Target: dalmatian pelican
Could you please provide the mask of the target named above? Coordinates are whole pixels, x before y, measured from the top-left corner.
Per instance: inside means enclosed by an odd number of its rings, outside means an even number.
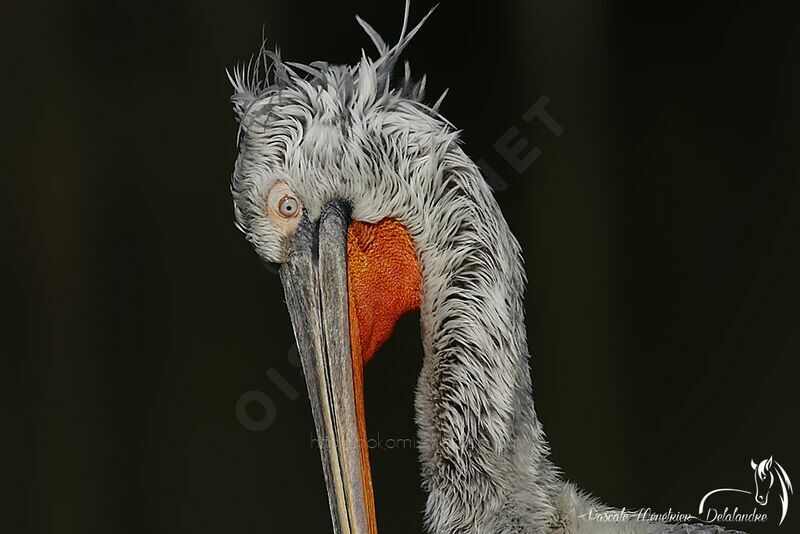
[[[523,307],[526,280],[520,248],[481,173],[460,146],[458,133],[438,111],[441,99],[430,105],[424,100],[425,78],[415,81],[406,62],[403,74],[395,77],[400,54],[433,10],[410,30],[408,2],[398,42],[390,47],[370,25],[356,17],[379,52],[374,59],[364,54],[354,66],[316,62],[306,65],[282,61],[279,53],[264,49],[229,75],[235,91],[232,100],[239,123],[239,150],[231,185],[237,224],[262,260],[278,266],[310,396],[334,531],[343,534],[375,534],[377,526],[367,444],[362,369],[387,339],[400,315],[419,308],[424,358],[416,394],[415,407],[423,485],[427,493],[425,528],[432,533],[515,533],[652,532],[656,525],[637,521],[601,522],[591,512],[610,510],[565,480],[548,459],[548,446],[534,408]]]

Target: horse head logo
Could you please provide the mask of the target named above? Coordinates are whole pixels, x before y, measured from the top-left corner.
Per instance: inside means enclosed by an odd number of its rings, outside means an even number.
[[[767,505],[769,493],[777,479],[781,492],[779,496],[782,513],[780,523],[782,523],[787,513],[789,496],[793,491],[791,482],[786,472],[781,465],[770,456],[768,459],[762,460],[758,463],[751,459],[751,467],[754,471],[755,489],[754,495],[756,503],[762,506]]]
[[[777,482],[780,493],[779,498],[781,509],[781,515],[778,525],[782,524],[788,512],[789,495],[793,493],[791,482],[786,472],[780,464],[772,456],[758,462],[751,459],[750,465],[754,473],[755,489],[754,493],[748,490],[735,488],[718,488],[710,491],[700,500],[699,511],[700,515],[705,511],[708,499],[714,495],[722,493],[733,493],[754,495],[755,501],[759,506],[767,505],[770,491]]]
[[[774,476],[772,472],[773,464],[773,459],[771,455],[769,458],[758,463],[751,459],[751,467],[754,471],[755,487],[755,500],[760,505],[767,505],[769,492],[774,483]]]

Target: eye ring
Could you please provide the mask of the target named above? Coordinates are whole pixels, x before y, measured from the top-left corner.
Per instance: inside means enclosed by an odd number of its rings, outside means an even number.
[[[286,194],[280,198],[278,205],[278,213],[283,217],[287,219],[296,217],[300,211],[300,207],[298,199],[292,195]]]

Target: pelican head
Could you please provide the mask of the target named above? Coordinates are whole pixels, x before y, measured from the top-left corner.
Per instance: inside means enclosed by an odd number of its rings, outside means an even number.
[[[457,131],[438,112],[439,103],[425,103],[425,79],[413,80],[407,62],[402,76],[396,76],[398,57],[425,20],[408,29],[408,3],[398,44],[390,46],[366,23],[358,19],[379,52],[375,59],[363,55],[356,65],[341,66],[318,62],[307,65],[284,62],[278,53],[264,50],[230,76],[235,92],[232,100],[240,123],[239,152],[231,184],[237,224],[262,259],[278,266],[302,362],[319,442],[335,533],[373,533],[377,531],[366,436],[362,368],[391,333],[401,314],[420,308],[425,358],[415,401],[424,484],[428,493],[426,521],[430,531],[527,532],[537,514],[552,516],[554,475],[545,459],[547,450],[533,408],[524,328],[522,296],[525,282],[519,247],[478,169],[460,148]]]
[[[337,66],[317,63],[307,66],[283,62],[278,54],[262,49],[249,65],[236,70],[231,77],[236,92],[232,98],[240,124],[239,153],[232,181],[236,221],[263,261],[278,265],[311,399],[335,532],[377,532],[367,446],[361,369],[390,334],[401,314],[419,308],[420,280],[418,248],[428,245],[425,236],[432,217],[440,217],[444,195],[459,199],[459,192],[448,184],[447,169],[459,163],[451,158],[457,136],[433,107],[423,102],[425,81],[412,82],[408,68],[400,84],[391,87],[390,78],[403,49],[425,20],[407,31],[408,9],[399,43],[389,48],[367,24],[359,20],[378,46],[378,59],[363,57],[355,66]]]

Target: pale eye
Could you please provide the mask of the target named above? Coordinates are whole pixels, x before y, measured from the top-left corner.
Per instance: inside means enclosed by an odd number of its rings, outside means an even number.
[[[286,218],[291,218],[296,217],[299,212],[299,202],[296,197],[288,194],[282,197],[279,202],[278,207],[278,211],[280,215]]]
[[[268,215],[273,224],[279,228],[286,235],[291,234],[296,228],[300,221],[300,216],[303,210],[303,206],[299,198],[285,182],[281,181],[277,181],[270,190],[267,201]]]

